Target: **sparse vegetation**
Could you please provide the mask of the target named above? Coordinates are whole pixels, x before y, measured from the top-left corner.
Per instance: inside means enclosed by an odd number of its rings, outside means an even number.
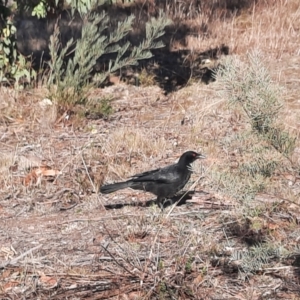
[[[86,104],[85,107],[85,116],[92,119],[106,118],[112,114],[113,112],[113,108],[111,103],[113,99],[109,97],[105,97],[101,99],[89,99]]]
[[[235,167],[227,166],[222,170],[218,167],[216,172],[213,176],[215,181],[222,190],[228,195],[237,199],[245,201],[253,200],[258,192],[262,192],[270,186],[270,178],[274,175],[276,171],[287,169],[291,167],[297,170],[297,165],[291,165],[291,157],[295,149],[296,141],[296,137],[292,137],[284,128],[284,124],[280,121],[280,115],[282,108],[282,104],[280,91],[280,87],[272,81],[268,72],[263,65],[261,56],[257,53],[251,53],[246,57],[247,61],[243,62],[236,58],[230,58],[225,61],[223,67],[220,68],[216,76],[221,94],[228,102],[229,107],[239,115],[240,121],[245,123],[245,127],[228,135],[220,141],[224,150],[235,160]]]
[[[50,40],[50,51],[51,57],[50,68],[51,72],[48,81],[49,88],[59,107],[64,111],[79,103],[88,103],[86,98],[90,89],[103,83],[110,74],[124,67],[137,64],[139,60],[150,58],[152,55],[150,50],[164,47],[163,43],[157,39],[164,34],[164,28],[171,23],[161,11],[157,19],[152,18],[146,25],[146,35],[145,40],[141,42],[139,46],[133,46],[128,42],[121,44],[122,41],[132,29],[132,24],[135,17],[131,15],[122,22],[119,22],[116,30],[110,33],[108,38],[103,32],[107,28],[109,19],[105,12],[98,14],[90,12],[91,8],[86,14],[82,14],[83,21],[82,36],[76,43],[76,47],[74,53],[74,57],[65,64],[67,54],[73,43],[72,39],[67,43],[66,47],[60,50],[59,32],[57,26]],[[108,70],[105,70],[92,78],[92,70],[98,60],[103,54],[115,53],[117,58],[109,61]]]
[[[1,15],[4,19],[4,25],[1,29],[0,36],[0,85],[14,85],[15,88],[17,88],[24,85],[24,83],[28,84],[36,78],[36,73],[31,67],[30,63],[26,62],[25,57],[19,54],[16,48],[16,41],[15,36],[16,32],[16,28],[8,15],[3,16],[1,11]]]
[[[280,110],[282,109],[281,95],[279,86],[272,82],[270,75],[263,65],[262,56],[257,53],[248,54],[248,64],[243,64],[240,60],[228,59],[224,67],[219,72],[218,80],[224,87],[224,97],[228,98],[230,106],[239,106],[247,117],[253,132],[284,156],[289,157],[293,152],[295,148],[295,138],[291,137],[289,133],[284,130],[283,125],[279,121]]]
[[[146,69],[143,69],[140,74],[139,74],[137,78],[138,84],[138,85],[145,86],[152,86],[156,84],[155,77],[153,74],[148,74],[148,73]]]
[[[137,9],[139,21],[144,17],[144,6],[150,17],[163,6],[169,19],[174,15],[175,31],[179,28],[189,35],[170,41],[170,48],[205,52],[224,43],[231,49],[228,59],[215,58],[220,72],[216,81],[206,85],[194,77],[190,82],[168,92],[150,83],[153,73],[145,73],[145,83],[138,86],[121,83],[99,88],[88,70],[90,66],[86,55],[74,52],[69,64],[61,62],[65,49],[57,42],[58,30],[52,38],[52,71],[48,78],[49,89],[40,82],[34,87],[23,90],[0,86],[0,299],[69,299],[73,298],[130,299],[299,299],[299,275],[300,146],[299,117],[299,70],[300,16],[299,1],[241,1],[234,6],[235,1],[201,1],[201,10],[191,10],[200,1],[150,1],[118,2],[118,7],[126,6],[128,13]],[[163,213],[154,203],[151,194],[127,190],[105,196],[97,192],[103,183],[123,180],[131,175],[175,162],[184,150],[198,150],[206,154],[207,159],[195,164],[192,179],[186,190],[192,189],[177,207],[167,207]],[[52,100],[57,101],[64,113],[58,117]],[[181,62],[181,51],[171,63]],[[66,108],[74,108],[81,121],[71,111]],[[87,45],[81,45],[86,52]],[[46,99],[51,92],[52,99]]]

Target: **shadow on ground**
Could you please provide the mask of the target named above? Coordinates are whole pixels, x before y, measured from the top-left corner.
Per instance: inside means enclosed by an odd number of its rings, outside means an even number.
[[[181,206],[187,204],[187,200],[188,200],[192,199],[194,194],[199,192],[199,191],[182,191],[181,193],[175,196],[170,199],[167,199],[163,204],[163,208],[166,208],[176,203],[177,203],[177,206]],[[142,207],[150,207],[154,205],[159,205],[156,200],[151,199],[145,202],[127,203],[121,203],[104,205],[104,206],[107,210],[114,209],[121,209],[127,206]],[[201,190],[200,193],[208,194],[206,193]]]
[[[191,79],[196,80],[200,80],[207,84],[215,80],[214,77],[214,72],[218,69],[219,65],[218,59],[219,59],[221,55],[229,55],[229,47],[225,45],[220,46],[203,52],[196,53],[189,50],[170,51],[167,49],[154,50],[153,53],[154,54],[153,58],[147,61],[141,61],[137,69],[139,74],[144,68],[149,75],[153,74],[155,80],[160,87],[164,90],[165,94],[172,92],[186,86]]]
[[[218,65],[217,61],[220,56],[229,54],[229,47],[225,45],[220,45],[212,49],[199,53],[188,50],[171,51],[170,48],[171,43],[181,44],[185,48],[187,37],[192,35],[211,34],[203,24],[188,26],[176,17],[175,10],[173,24],[165,29],[166,33],[162,38],[166,48],[152,50],[153,58],[140,61],[138,66],[124,69],[122,71],[115,74],[121,80],[136,85],[143,84],[140,74],[143,70],[148,78],[153,77],[154,82],[151,84],[157,84],[164,90],[166,94],[185,86],[191,78],[201,80],[206,83],[213,81],[213,72]],[[61,46],[64,47],[72,37],[76,42],[81,36],[83,21],[78,13],[72,17],[70,11],[65,10],[53,16],[53,14],[44,19],[38,19],[29,15],[16,15],[15,22],[17,29],[17,43],[18,51],[29,59],[36,70],[44,70],[48,68],[48,61],[51,60],[49,49],[49,41],[57,23],[60,30],[60,38]],[[151,17],[159,15],[157,8],[152,11],[150,5],[143,7],[131,5],[130,7],[109,6],[105,8],[110,20],[109,26],[103,33],[108,36],[113,29],[117,27],[118,22],[125,20],[129,15],[134,14],[136,17],[132,32],[126,37],[133,46],[138,45],[145,37],[145,24]],[[99,58],[93,70],[93,75],[108,69],[108,61],[116,59],[116,54],[104,55]],[[66,61],[71,58],[76,44],[73,44],[69,50],[70,55],[66,56]],[[194,6],[194,13],[198,10],[197,1],[192,1]],[[105,83],[110,84],[109,80]]]

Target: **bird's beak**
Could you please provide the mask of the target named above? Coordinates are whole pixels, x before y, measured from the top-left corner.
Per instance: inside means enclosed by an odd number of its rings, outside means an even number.
[[[201,154],[197,154],[197,159],[204,159],[207,157],[205,155]]]

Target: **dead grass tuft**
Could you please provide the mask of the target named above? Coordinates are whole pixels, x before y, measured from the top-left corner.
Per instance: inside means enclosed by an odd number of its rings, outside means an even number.
[[[253,3],[249,6],[230,12],[223,7],[213,10],[209,6],[205,9],[193,20],[188,23],[194,25],[200,34],[188,37],[188,48],[203,50],[222,44],[228,45],[233,53],[239,54],[244,53],[249,50],[258,49],[268,53],[268,55],[273,60],[279,58],[288,52],[291,55],[297,55],[298,51],[297,44],[297,32],[300,10],[298,1],[284,1],[278,2],[272,0],[261,2]],[[286,18],[287,15],[291,17]]]

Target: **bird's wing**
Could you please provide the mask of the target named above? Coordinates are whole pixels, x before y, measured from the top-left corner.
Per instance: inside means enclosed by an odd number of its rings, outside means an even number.
[[[171,165],[173,166],[167,166],[167,167],[154,170],[134,175],[132,181],[137,182],[148,182],[150,181],[160,183],[172,183],[176,182],[181,179],[180,178],[180,174],[177,169],[175,165]]]
[[[158,172],[162,169],[159,168],[154,170],[144,172],[142,173],[136,174],[131,177],[131,178],[136,179],[134,178],[139,178],[144,177]]]

